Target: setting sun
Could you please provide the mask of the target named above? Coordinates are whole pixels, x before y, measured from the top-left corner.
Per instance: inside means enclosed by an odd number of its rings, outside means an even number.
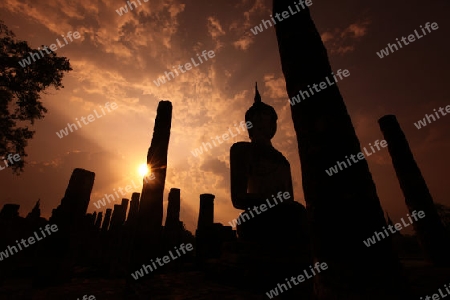
[[[149,168],[148,168],[147,164],[141,164],[138,169],[138,172],[140,176],[144,176],[149,174],[150,172]]]

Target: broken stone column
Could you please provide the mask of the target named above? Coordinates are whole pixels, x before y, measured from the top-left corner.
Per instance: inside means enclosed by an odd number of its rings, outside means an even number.
[[[95,222],[95,225],[94,226],[96,230],[100,230],[102,219],[103,212],[99,212],[97,216],[97,218]]]
[[[85,223],[83,224],[85,228],[85,229],[90,228],[92,228],[94,225],[96,216],[96,212],[95,214],[87,213],[89,214],[86,214],[84,219]]]
[[[176,188],[171,188],[168,197],[167,213],[165,222],[164,233],[164,241],[166,245],[166,249],[169,249],[180,244],[181,242],[181,234],[183,229],[182,224],[179,219],[180,215],[180,189]]]
[[[129,232],[124,225],[126,218],[126,214],[129,200],[124,198],[122,201],[121,205],[114,205],[114,209],[113,214],[111,219],[111,223],[109,241],[109,247],[105,255],[108,259],[110,266],[109,275],[114,277],[117,276],[123,276],[123,270],[122,266],[128,263],[129,249],[129,245],[131,242],[129,235],[128,236]]]
[[[93,214],[86,214],[90,199],[90,195],[94,184],[95,177],[95,173],[84,169],[76,168],[72,173],[67,188],[59,206],[54,210],[49,223],[57,225],[58,231],[53,235],[44,241],[40,242],[38,270],[35,275],[35,284],[40,285],[45,285],[59,283],[70,280],[73,273],[73,268],[76,264],[78,259],[83,257],[83,245],[86,240],[86,224],[93,226]]]
[[[121,219],[122,209],[122,205],[116,204],[115,203],[111,219],[110,230],[111,231],[113,231],[119,229],[121,225],[120,221]]]
[[[105,217],[103,221],[102,228],[102,232],[107,232],[110,225],[112,212],[112,209],[108,208],[109,209],[106,209]]]
[[[92,215],[92,224],[89,224],[93,226],[95,225],[95,222],[97,218],[97,213],[95,210],[94,213]]]
[[[90,195],[94,184],[95,177],[95,173],[84,169],[76,168],[71,175],[68,186],[59,206],[54,211],[54,213],[50,219],[50,222],[57,224],[61,228],[66,228],[70,230],[75,230],[82,222],[85,215],[86,214],[90,199]]]
[[[130,207],[124,228],[125,229],[123,237],[123,246],[122,251],[120,254],[121,260],[118,264],[120,265],[122,270],[125,270],[128,266],[132,269],[129,264],[132,263],[134,258],[133,251],[134,242],[133,242],[137,229],[138,221],[139,205],[140,193],[132,193],[132,195],[130,203]]]
[[[129,199],[124,199],[126,198],[122,199],[120,215],[119,213],[119,219],[120,225],[123,225],[125,223],[127,210],[128,208]]]
[[[300,11],[275,25],[277,40],[286,87],[289,98],[298,97],[302,101],[291,104],[291,113],[296,133],[301,165],[303,188],[311,231],[314,254],[317,261],[327,263],[328,269],[315,276],[315,291],[317,299],[389,299],[404,296],[399,284],[402,280],[398,259],[393,251],[391,237],[387,238],[370,247],[366,247],[363,241],[382,229],[386,224],[373,180],[366,160],[361,160],[336,174],[330,176],[324,171],[334,166],[339,161],[345,161],[346,156],[356,155],[362,150],[342,97],[335,81],[325,47],[310,15],[309,10],[305,5]],[[291,0],[273,0],[273,16],[287,11],[292,4]],[[351,76],[346,81],[353,80]]]
[[[140,193],[133,193],[131,199],[130,203],[130,207],[127,219],[127,223],[133,225],[131,224],[136,224],[138,216],[139,210],[139,205]]]
[[[173,228],[177,227],[179,223],[180,207],[180,189],[176,188],[171,188],[170,193],[169,191],[168,201],[167,214],[166,218],[165,227],[169,228]]]
[[[428,187],[416,162],[407,140],[395,116],[396,115],[386,115],[379,119],[379,124],[384,137],[388,144],[388,148],[399,183],[405,198],[405,202],[412,217],[414,210],[416,215],[420,211],[424,211],[425,217],[413,222],[413,226],[415,230],[421,245],[429,259],[437,265],[449,265],[450,261],[450,238],[438,214]]]
[[[200,205],[198,223],[198,227],[196,228],[200,229],[207,228],[213,225],[214,221],[214,201],[215,195],[211,194],[201,194],[200,197]]]
[[[213,229],[217,229],[217,227],[214,227],[214,201],[215,195],[211,194],[200,194],[200,203],[198,223],[196,232],[195,236],[196,240],[196,256],[199,262],[211,256],[211,251],[216,240],[217,232]]]

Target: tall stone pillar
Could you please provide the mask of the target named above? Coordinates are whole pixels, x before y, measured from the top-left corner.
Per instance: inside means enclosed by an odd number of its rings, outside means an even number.
[[[147,155],[147,164],[152,174],[143,179],[143,187],[140,200],[138,218],[138,224],[136,227],[136,233],[134,239],[134,255],[132,255],[133,264],[135,265],[130,268],[134,268],[151,258],[159,254],[162,250],[161,238],[162,234],[163,204],[163,200],[166,176],[168,147],[169,145],[172,114],[172,103],[169,101],[160,101],[158,105],[152,140]],[[150,176],[154,180],[147,180]]]
[[[170,101],[160,101],[158,105],[153,134],[153,136],[147,157],[147,165],[156,178],[150,181],[144,181],[140,202],[139,215],[139,229],[142,233],[154,236],[160,232],[162,224],[163,212],[163,196],[166,176],[167,162],[167,157],[170,134],[172,114],[172,105]]]
[[[286,82],[286,87],[289,98],[297,97],[302,101],[291,104],[291,113],[296,134],[301,164],[303,188],[311,231],[314,255],[317,261],[327,263],[328,269],[315,276],[315,290],[317,299],[389,299],[404,296],[403,291],[399,291],[400,274],[401,270],[397,258],[392,249],[391,237],[387,238],[370,247],[366,247],[363,242],[386,224],[373,180],[366,160],[361,160],[331,176],[324,172],[352,155],[356,155],[362,150],[342,97],[333,76],[325,47],[310,15],[309,9],[305,5],[300,11],[281,22],[276,23],[275,28],[283,72]],[[273,15],[280,14],[289,10],[293,5],[291,0],[273,0]],[[346,66],[339,66],[341,77],[347,81],[351,81],[353,77],[345,78],[342,74]]]
[[[393,115],[386,115],[379,119],[380,128],[383,133],[385,139],[388,143],[388,149],[391,156],[392,162],[405,198],[405,202],[412,217],[415,210],[415,216],[420,211],[424,211],[425,217],[413,222],[413,226],[419,239],[420,243],[429,259],[437,265],[449,265],[450,261],[450,236],[443,225],[435,207],[433,200],[426,183],[410,149],[409,144],[395,116]]]
[[[102,228],[102,232],[107,232],[109,228],[111,220],[112,213],[112,209],[108,208],[109,209],[106,209],[105,217],[103,221]]]
[[[211,194],[201,194],[200,197],[200,206],[199,213],[198,224],[197,228],[200,229],[207,228],[213,225],[214,221],[214,201],[215,195]]]
[[[176,188],[171,188],[170,193],[169,191],[168,202],[167,213],[165,225],[166,228],[173,228],[177,227],[179,223],[180,207],[180,189]]]

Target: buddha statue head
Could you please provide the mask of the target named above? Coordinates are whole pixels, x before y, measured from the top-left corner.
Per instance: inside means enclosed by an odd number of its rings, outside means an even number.
[[[256,83],[255,86],[255,93],[254,102],[252,106],[248,109],[245,115],[245,122],[251,122],[252,126],[248,129],[249,137],[253,143],[257,143],[270,144],[270,140],[274,137],[277,129],[277,121],[278,117],[273,107],[262,102]]]

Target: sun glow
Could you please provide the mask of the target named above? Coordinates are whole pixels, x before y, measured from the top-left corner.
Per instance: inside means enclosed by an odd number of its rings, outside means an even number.
[[[148,164],[141,164],[138,169],[138,172],[140,176],[145,176],[151,173],[150,172],[150,171],[147,165]]]

